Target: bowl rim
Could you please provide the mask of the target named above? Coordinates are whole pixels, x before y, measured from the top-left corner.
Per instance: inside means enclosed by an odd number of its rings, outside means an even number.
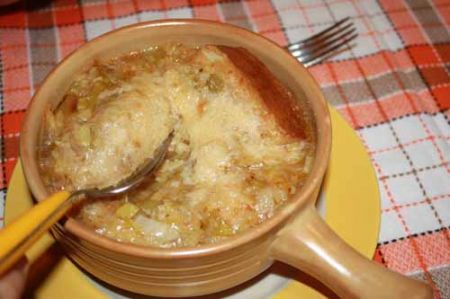
[[[204,257],[224,252],[244,245],[263,236],[276,226],[288,222],[296,211],[300,211],[303,206],[314,203],[316,197],[314,193],[320,185],[327,169],[331,148],[331,120],[326,102],[318,84],[304,66],[299,63],[295,58],[273,41],[261,35],[237,26],[208,20],[192,19],[166,19],[153,21],[137,23],[110,31],[87,42],[63,59],[46,77],[33,96],[26,111],[21,130],[19,150],[26,181],[34,197],[39,201],[43,200],[48,194],[45,189],[39,175],[36,161],[31,154],[26,154],[27,141],[30,137],[29,128],[33,126],[30,116],[33,112],[41,95],[43,88],[51,78],[57,75],[74,55],[106,39],[114,38],[115,34],[131,32],[135,30],[145,30],[157,27],[195,25],[215,27],[228,30],[232,34],[237,34],[264,44],[273,49],[276,55],[281,55],[282,59],[287,61],[290,68],[295,68],[295,71],[301,72],[307,82],[312,88],[315,98],[307,100],[314,115],[314,121],[316,128],[316,133],[321,136],[316,142],[316,153],[312,169],[302,189],[298,192],[270,218],[257,226],[217,244],[210,244],[193,247],[169,248],[162,248],[119,242],[101,235],[80,222],[72,218],[68,218],[64,225],[65,230],[74,235],[106,250],[138,257],[162,259]],[[309,197],[314,199],[308,201]]]

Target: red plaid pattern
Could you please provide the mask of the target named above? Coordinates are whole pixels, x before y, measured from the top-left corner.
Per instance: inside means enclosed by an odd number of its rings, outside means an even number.
[[[328,101],[335,106],[356,130],[370,155],[377,173],[382,197],[382,226],[375,259],[390,268],[430,282],[436,291],[436,298],[450,298],[450,186],[449,182],[450,130],[450,2],[443,0],[403,0],[399,1],[383,0],[319,0],[297,1],[293,0],[229,1],[200,0],[148,1],[140,0],[61,0],[50,2],[31,1],[6,8],[0,16],[0,78],[1,179],[0,220],[3,214],[3,200],[12,170],[17,160],[20,123],[29,100],[35,89],[57,62],[88,40],[112,29],[136,22],[165,18],[200,18],[232,23],[260,33],[284,46],[304,38],[323,29],[339,19],[348,16],[355,22],[359,35],[356,45],[325,63],[315,66],[309,69],[321,86]]]

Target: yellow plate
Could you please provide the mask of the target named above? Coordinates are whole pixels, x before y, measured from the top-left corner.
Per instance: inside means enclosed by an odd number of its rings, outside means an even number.
[[[380,220],[380,205],[377,181],[369,158],[363,146],[354,132],[334,109],[331,109],[333,134],[331,160],[323,188],[325,196],[325,220],[344,240],[368,258],[372,258],[378,237]],[[116,294],[104,287],[99,287],[59,252],[58,247],[53,245],[53,240],[50,235],[46,235],[26,254],[33,263],[30,273],[31,279],[27,284],[27,293],[33,293],[35,297],[48,299],[55,298],[107,298]],[[271,271],[286,275],[292,279],[287,283],[283,283],[272,297],[277,299],[298,298],[325,298],[326,290],[316,282],[307,278],[299,272],[277,264]],[[32,206],[33,201],[27,188],[20,163],[18,163],[13,174],[8,190],[5,211],[5,220],[7,224],[18,215]],[[235,295],[239,295],[247,286],[241,287]],[[315,286],[319,292],[309,286]]]

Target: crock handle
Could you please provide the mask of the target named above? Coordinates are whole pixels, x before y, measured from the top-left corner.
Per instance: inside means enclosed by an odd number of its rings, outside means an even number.
[[[383,298],[433,298],[432,289],[425,283],[403,276],[367,259],[349,246],[333,232],[329,226],[321,219],[314,207],[310,206],[304,209],[296,219],[282,230],[273,244],[271,251],[272,257],[276,260],[286,263],[303,271],[321,281],[342,298],[372,298],[376,299]]]

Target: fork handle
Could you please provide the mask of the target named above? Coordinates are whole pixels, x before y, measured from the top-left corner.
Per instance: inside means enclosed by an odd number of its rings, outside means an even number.
[[[28,211],[20,216],[0,231],[0,277],[23,256],[29,247],[35,243],[40,237],[70,209],[72,203],[69,199],[72,195],[66,191],[62,191],[54,194],[48,198],[40,202]]]

